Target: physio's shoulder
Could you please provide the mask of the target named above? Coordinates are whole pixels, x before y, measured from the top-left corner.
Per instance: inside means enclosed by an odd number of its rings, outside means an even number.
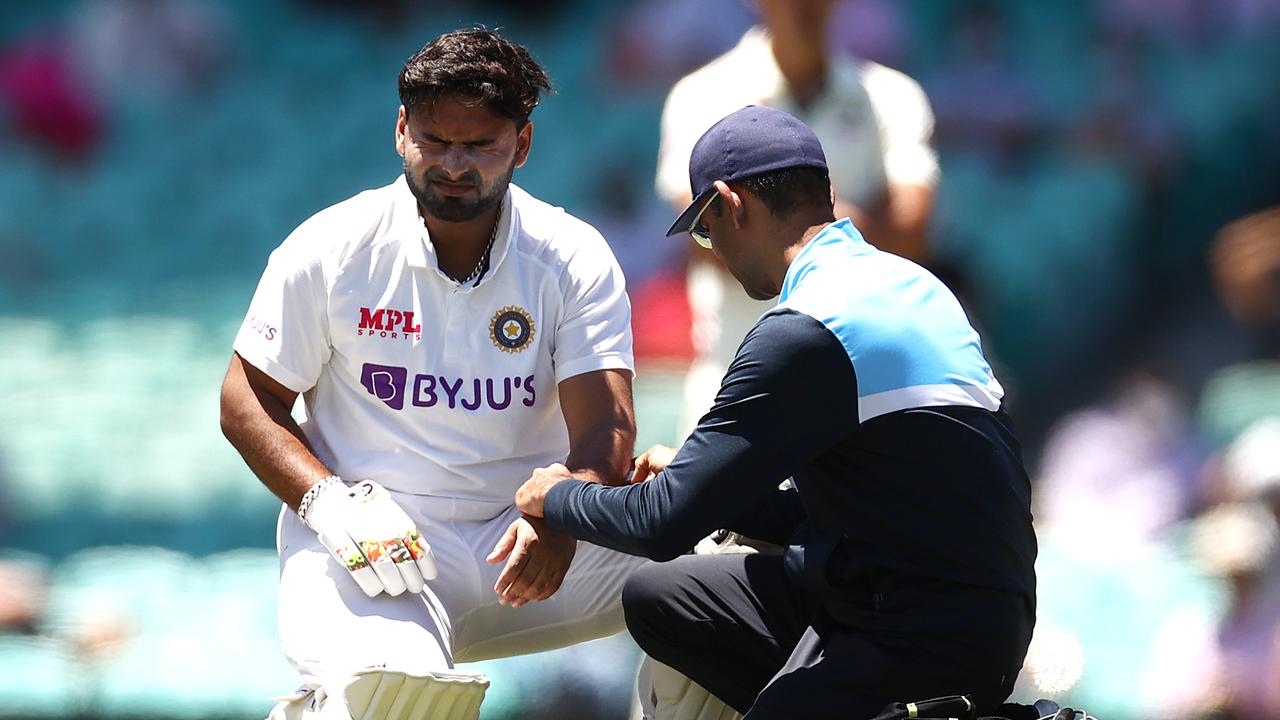
[[[821,319],[805,311],[784,305],[780,305],[765,313],[747,334],[740,348],[740,355],[754,361],[777,363],[779,367],[804,367],[810,362],[832,357],[844,358],[845,354],[839,339]]]
[[[747,334],[727,370],[722,386],[722,394],[728,399],[745,399],[767,395],[781,399],[788,408],[828,406],[833,403],[856,408],[858,380],[854,367],[841,342],[829,328],[810,315],[780,305],[765,313]]]
[[[808,316],[831,331],[845,345],[852,358],[860,348],[905,340],[913,334],[912,327],[936,327],[944,323],[967,323],[952,294],[937,278],[916,263],[887,252],[871,250],[856,254],[827,251],[802,267],[780,306]]]

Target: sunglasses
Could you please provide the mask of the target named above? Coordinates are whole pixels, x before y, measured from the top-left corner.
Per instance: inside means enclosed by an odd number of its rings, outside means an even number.
[[[712,243],[709,234],[709,229],[705,226],[700,224],[700,220],[702,216],[716,199],[719,197],[719,193],[714,193],[703,205],[699,211],[694,217],[692,223],[688,232],[698,245],[706,249],[712,249]]]

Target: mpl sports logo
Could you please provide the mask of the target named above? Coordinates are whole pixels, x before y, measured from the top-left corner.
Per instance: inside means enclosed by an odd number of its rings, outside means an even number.
[[[421,324],[414,322],[415,312],[381,308],[372,309],[361,306],[359,322],[357,326],[357,335],[387,339],[403,339],[416,341],[421,340]]]
[[[495,378],[455,378],[429,373],[414,374],[411,384],[407,368],[368,363],[362,366],[360,383],[369,393],[392,409],[399,411],[404,409],[407,399],[412,406],[426,408],[445,405],[450,409],[461,408],[468,411],[475,411],[486,405],[492,410],[501,411],[520,405],[531,407],[537,402],[533,375]]]

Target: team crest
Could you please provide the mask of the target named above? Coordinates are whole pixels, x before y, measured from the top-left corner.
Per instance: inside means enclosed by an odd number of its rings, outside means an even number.
[[[492,318],[490,332],[492,341],[502,352],[515,353],[524,350],[533,338],[536,330],[532,317],[522,308],[515,306],[506,306],[498,311]]]

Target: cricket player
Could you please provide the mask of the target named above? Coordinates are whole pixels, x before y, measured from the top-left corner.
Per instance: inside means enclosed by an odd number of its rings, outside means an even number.
[[[679,451],[653,448],[636,460],[635,483],[621,488],[583,482],[558,465],[538,469],[516,494],[519,509],[594,543],[664,561],[636,570],[623,590],[628,629],[649,656],[691,679],[750,720],[805,718],[872,718],[888,704],[961,694],[972,696],[979,714],[994,712],[1007,698],[1027,650],[1034,624],[1036,543],[1031,524],[1030,485],[1002,400],[1003,393],[957,300],[943,284],[913,262],[870,246],[848,218],[835,220],[825,155],[816,135],[795,117],[774,108],[746,107],[717,122],[694,145],[689,168],[692,201],[668,233],[687,232],[718,256],[751,297],[780,299],[747,334],[724,378],[714,405]],[[718,527],[786,546],[783,554],[680,555],[689,544]],[[789,476],[795,488],[778,487]]]
[[[274,707],[271,719],[474,720],[489,681],[479,674],[454,672],[455,663],[547,650],[621,631],[620,587],[641,559],[577,541],[513,507],[513,492],[534,468],[560,462],[586,481],[621,484],[631,463],[634,439],[630,311],[621,271],[603,238],[590,226],[512,185],[512,174],[529,156],[533,132],[529,117],[550,81],[526,49],[486,29],[442,34],[409,59],[397,78],[401,104],[393,130],[404,176],[320,212],[297,228],[271,256],[239,333],[222,391],[222,429],[256,475],[284,503],[276,532],[280,556],[279,629],[285,654],[303,677],[303,687]],[[306,419],[297,423],[290,412],[301,395]]]

